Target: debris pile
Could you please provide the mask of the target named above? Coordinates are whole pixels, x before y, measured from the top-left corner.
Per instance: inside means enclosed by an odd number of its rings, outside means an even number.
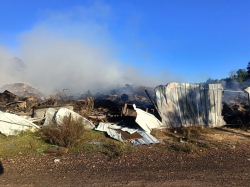
[[[228,99],[229,95],[222,96],[222,92],[221,85],[215,84],[202,84],[170,83],[165,86],[158,86],[155,90],[155,96],[147,92],[142,93],[143,86],[135,92],[132,86],[128,85],[124,90],[129,92],[123,93],[119,90],[113,90],[112,93],[107,95],[101,94],[92,95],[89,91],[78,99],[73,96],[68,96],[68,92],[71,93],[67,88],[46,99],[42,99],[38,92],[27,85],[17,83],[13,92],[6,90],[0,94],[0,101],[1,121],[0,125],[9,123],[15,125],[19,125],[18,131],[31,129],[30,127],[40,128],[49,125],[52,121],[61,126],[65,117],[69,117],[76,120],[80,119],[84,121],[88,128],[106,132],[111,137],[120,141],[128,141],[135,145],[155,143],[160,143],[157,139],[150,134],[153,128],[158,128],[183,127],[195,125],[200,125],[212,127],[224,125],[223,119],[229,124],[248,124],[249,118],[249,106],[247,97],[232,98],[229,103],[221,103],[221,99]],[[16,87],[36,93],[32,95],[19,95],[14,93],[22,93]],[[6,129],[0,127],[0,131],[8,136],[16,133],[6,133]],[[6,124],[4,128],[12,128]],[[4,88],[12,88],[5,85]],[[153,91],[149,88],[149,92]],[[241,98],[245,98],[244,102]]]
[[[130,94],[127,99],[122,98],[127,94],[111,94],[106,96],[100,95],[96,98],[92,95],[88,94],[87,96],[77,100],[73,97],[67,96],[65,92],[67,89],[63,90],[48,98],[43,100],[41,98],[41,94],[29,94],[32,92],[36,92],[26,85],[20,83],[11,85],[5,85],[4,88],[11,88],[11,90],[15,92],[13,93],[7,90],[0,94],[1,108],[2,111],[0,117],[1,122],[0,129],[1,133],[7,135],[13,135],[17,134],[21,131],[25,131],[31,129],[31,127],[37,129],[47,126],[52,122],[56,123],[58,125],[63,125],[63,121],[65,117],[70,117],[70,119],[81,120],[85,122],[87,128],[92,129],[100,130],[100,128],[104,131],[102,127],[106,126],[106,131],[109,127],[120,126],[114,132],[119,134],[120,138],[115,138],[124,141],[129,141],[134,145],[156,143],[160,142],[150,134],[151,128],[160,127],[161,122],[152,115],[148,113],[151,109],[144,107],[137,107],[128,103],[142,103],[148,105],[148,99],[144,98],[144,96],[140,96],[137,94]],[[117,125],[110,125],[111,120],[115,124],[123,119],[127,121],[131,120],[131,116],[133,121],[138,123],[134,128],[129,127],[125,122],[121,126]],[[29,92],[22,91],[28,88]],[[130,111],[133,115],[129,115]],[[112,133],[108,133],[113,137]],[[14,93],[21,93],[19,95]],[[19,87],[22,90],[18,90]]]
[[[249,125],[250,115],[249,117],[250,111],[248,97],[248,96],[247,92],[241,91],[225,91],[223,95],[222,110],[222,115],[227,125],[234,125],[244,127],[249,126]]]
[[[40,91],[26,84],[20,83],[15,83],[13,84],[8,84],[4,85],[0,88],[0,92],[1,91],[7,90],[19,96],[20,97],[25,98],[23,97],[28,97],[30,96],[38,98],[44,97],[44,94]]]
[[[3,112],[0,111],[0,132],[5,135],[7,136],[12,135],[16,135],[22,131],[30,130],[33,131],[36,129],[37,129],[41,128],[30,121],[14,114],[7,113]]]
[[[235,104],[236,103],[232,103],[226,104],[228,103],[223,102],[223,107],[222,114],[224,118],[225,122],[226,120],[227,125],[235,125],[246,126],[248,123],[249,125],[249,107],[248,103],[245,103],[243,102]]]
[[[122,120],[121,122],[117,124],[105,123],[100,123],[94,130],[106,132],[111,138],[118,140],[122,142],[127,142],[127,141],[131,142],[133,146],[141,145],[144,144],[148,145],[151,144],[160,143],[160,141],[153,136],[148,132],[140,128],[129,128]]]

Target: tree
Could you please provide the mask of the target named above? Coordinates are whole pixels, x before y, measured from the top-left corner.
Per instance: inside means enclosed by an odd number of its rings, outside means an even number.
[[[247,69],[248,76],[250,76],[250,62],[248,62]]]
[[[233,80],[235,80],[237,78],[236,71],[237,70],[231,70],[229,73],[229,78]]]
[[[247,79],[249,74],[248,73],[245,69],[238,69],[236,72],[237,78],[236,78],[238,82],[243,82]],[[249,69],[250,71],[250,67],[249,65]]]
[[[209,78],[206,82],[206,84],[211,84],[218,83],[220,81],[217,79],[213,79]]]

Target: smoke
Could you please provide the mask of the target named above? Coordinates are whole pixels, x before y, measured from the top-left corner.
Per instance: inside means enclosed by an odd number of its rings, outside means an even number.
[[[2,85],[8,83],[12,83],[18,81],[20,81],[20,79],[23,75],[25,70],[25,65],[21,60],[17,58],[13,58],[13,56],[7,49],[2,46],[0,46],[0,66],[1,64],[0,71],[0,85]]]
[[[67,88],[76,93],[82,93],[89,89],[92,92],[104,92],[110,90],[118,85],[133,84],[151,86],[155,86],[162,83],[162,77],[149,77],[143,74],[140,70],[125,64],[118,58],[119,54],[119,46],[112,37],[109,31],[109,23],[113,21],[112,11],[109,6],[98,3],[94,3],[91,7],[76,7],[70,10],[54,12],[48,12],[44,19],[36,24],[28,31],[19,34],[18,61],[13,62],[14,55],[3,47],[0,48],[0,61],[1,65],[0,76],[0,84],[22,82],[30,84],[31,86],[43,88],[48,93],[52,93]],[[170,81],[168,77],[164,77],[163,85]],[[177,80],[174,75],[171,80]]]

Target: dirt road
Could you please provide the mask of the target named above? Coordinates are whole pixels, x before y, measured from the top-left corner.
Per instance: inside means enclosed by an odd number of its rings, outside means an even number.
[[[96,186],[249,186],[250,182],[250,133],[234,130],[228,130],[209,136],[219,143],[216,148],[212,148],[205,152],[192,154],[172,152],[165,149],[162,145],[140,146],[137,151],[125,155],[121,158],[116,159],[112,159],[100,153],[88,153],[68,154],[60,156],[46,155],[37,155],[22,157],[1,159],[2,161],[3,172],[0,176],[0,186]]]

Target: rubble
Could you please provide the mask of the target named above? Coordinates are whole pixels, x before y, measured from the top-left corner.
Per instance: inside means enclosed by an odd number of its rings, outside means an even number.
[[[236,126],[245,127],[249,126],[249,122],[250,118],[249,113],[250,108],[249,107],[249,98],[247,92],[248,89],[249,91],[249,87],[245,90],[246,92],[242,91],[236,91],[228,90],[224,91],[223,97],[222,108],[222,115],[228,127],[229,126]]]
[[[119,131],[121,130],[117,131],[120,132],[123,139],[126,140],[133,140],[142,139],[142,136],[137,132],[135,132],[131,134],[126,131]]]
[[[2,93],[0,93],[0,102],[7,102],[18,101],[19,99],[20,98],[16,95],[7,90],[6,90]]]
[[[26,108],[26,101],[16,101],[9,103],[4,106],[8,107],[11,106],[9,107],[14,107],[16,111],[17,110],[25,110]]]
[[[88,127],[93,129],[96,125],[100,126],[100,122],[107,123],[113,122],[117,123],[118,121],[128,119],[137,123],[144,132],[150,133],[153,128],[169,128],[176,124],[177,126],[202,125],[217,125],[221,126],[223,124],[222,117],[229,124],[249,124],[249,105],[246,94],[243,98],[242,92],[240,97],[232,99],[227,103],[220,103],[220,92],[222,92],[219,85],[210,85],[211,93],[219,92],[218,97],[214,98],[210,97],[206,100],[208,93],[205,85],[200,86],[182,83],[170,83],[168,88],[159,86],[155,89],[156,96],[152,96],[153,89],[147,88],[150,93],[144,91],[145,87],[141,87],[136,93],[130,84],[124,90],[129,92],[124,92],[113,90],[110,95],[98,94],[94,97],[90,92],[78,100],[73,96],[67,96],[65,92],[70,90],[65,89],[46,99],[36,98],[41,96],[38,91],[24,84],[18,83],[16,84],[3,86],[3,88],[10,88],[16,92],[11,92],[7,90],[0,94],[0,111],[15,114],[22,118],[40,126],[44,126],[48,125],[50,121],[54,120],[58,123],[62,123],[62,118],[69,115],[84,119],[89,126]],[[192,97],[192,93],[198,93],[196,89],[201,89],[204,93],[200,97],[208,103],[207,107],[209,114],[208,116],[202,102],[195,102]],[[127,132],[116,129],[119,135],[118,139],[135,140],[141,136],[139,132],[131,136]],[[187,94],[179,98],[175,103],[175,98],[171,96],[173,89],[177,90],[179,94],[184,94],[179,89],[184,89],[188,90]],[[25,91],[34,92],[37,94],[28,94],[16,95],[15,93],[24,93]],[[166,99],[168,106],[163,100],[163,93],[168,90]],[[211,111],[213,107],[213,102],[218,109],[216,114]],[[225,93],[222,98],[224,99],[229,96]],[[219,109],[223,107],[221,116]],[[186,106],[183,98],[186,98]],[[21,87],[21,91],[17,89]],[[246,99],[243,102],[242,98]]]
[[[66,108],[70,110],[72,110],[75,108],[72,105],[68,104],[66,105],[58,105],[54,106],[52,105],[40,106],[36,106],[32,108],[32,112],[31,116],[34,117],[44,117],[46,113],[46,112],[49,108],[53,108],[58,110],[58,109],[62,108]]]
[[[48,126],[51,122],[55,122],[58,125],[63,125],[64,121],[63,121],[65,117],[70,117],[70,120],[80,120],[84,123],[86,128],[88,129],[92,129],[96,126],[94,124],[85,118],[73,111],[69,109],[65,108],[61,108],[58,110],[57,110],[54,108],[49,108],[46,112],[45,117],[45,121],[43,125],[44,126]]]
[[[122,142],[126,142],[127,141],[131,142],[133,146],[136,146],[144,144],[148,145],[151,144],[160,143],[160,141],[158,140],[153,136],[149,133],[139,128],[130,128],[126,126],[127,125],[123,123],[125,122],[121,122],[117,124],[105,123],[100,123],[95,129],[95,130],[100,131],[107,132],[108,135],[112,138],[118,140]]]
[[[138,125],[147,132],[150,133],[152,129],[157,128],[163,128],[163,126],[162,122],[159,121],[155,116],[140,109],[135,106],[137,105],[133,105],[134,108],[137,114],[136,119],[137,120],[135,120]]]
[[[133,106],[134,104],[125,103],[121,110],[121,116],[131,116],[136,117],[137,115],[136,111]],[[154,109],[149,108],[145,107],[138,106],[136,107],[148,113],[150,113],[154,114]]]
[[[40,91],[26,84],[22,83],[16,83],[12,84],[8,84],[4,85],[0,88],[0,91],[7,90],[8,90],[13,93],[19,96],[20,97],[24,97],[22,98],[29,96],[31,96],[39,98],[44,97],[44,94]]]

